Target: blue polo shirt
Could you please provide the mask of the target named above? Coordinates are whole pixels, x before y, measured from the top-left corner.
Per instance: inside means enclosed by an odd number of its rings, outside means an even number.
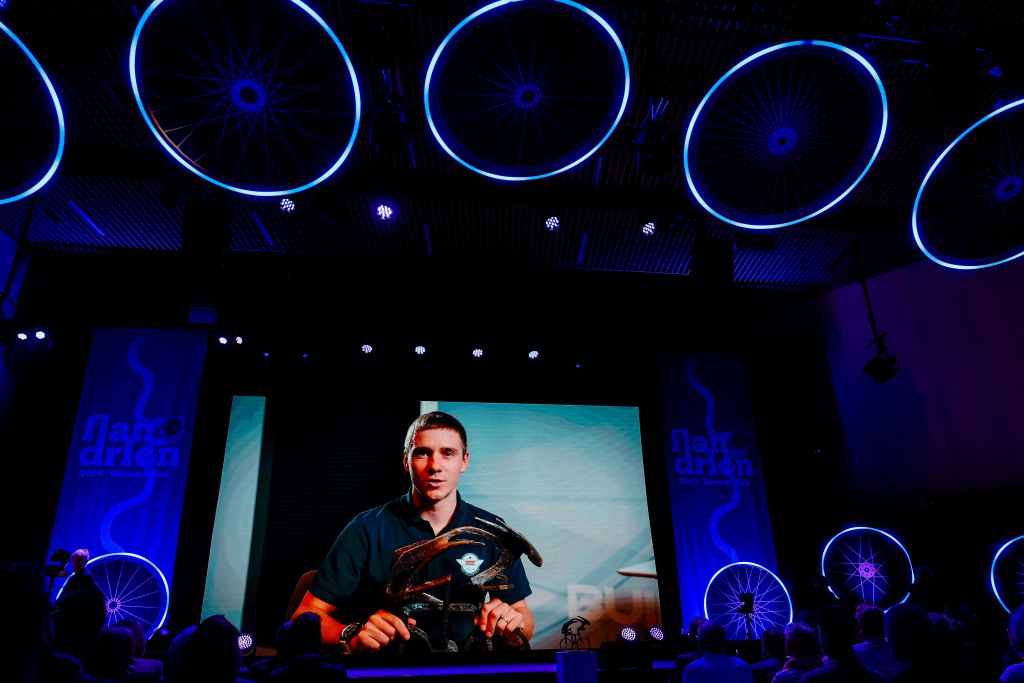
[[[380,608],[397,614],[399,606],[392,605],[384,592],[397,548],[436,537],[430,524],[414,509],[410,492],[389,503],[358,514],[339,534],[309,589],[314,596],[337,607],[336,618],[343,623],[354,621],[363,622]],[[429,562],[415,578],[413,586],[452,574],[451,602],[482,602],[485,596],[469,583],[471,576],[488,567],[500,556],[500,549],[487,539],[461,535],[457,538],[480,540],[484,544],[453,547]],[[520,558],[503,571],[513,588],[490,595],[510,604],[526,598],[532,592]],[[439,534],[461,526],[482,526],[475,517],[495,522],[499,518],[487,511],[465,502],[456,491],[457,501],[453,519]],[[450,612],[448,636],[461,647],[473,632],[472,613]],[[412,614],[418,626],[434,637],[440,634],[440,612],[417,612]],[[444,598],[445,588],[441,586],[428,591],[440,599]]]

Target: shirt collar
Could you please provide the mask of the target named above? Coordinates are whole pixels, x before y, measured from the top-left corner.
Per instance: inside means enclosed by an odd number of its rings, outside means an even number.
[[[447,529],[462,526],[472,525],[475,521],[474,517],[469,505],[462,498],[460,493],[456,490],[456,507],[451,522],[444,528]],[[402,503],[403,517],[409,526],[413,526],[427,522],[421,518],[413,503],[411,487],[400,499]]]

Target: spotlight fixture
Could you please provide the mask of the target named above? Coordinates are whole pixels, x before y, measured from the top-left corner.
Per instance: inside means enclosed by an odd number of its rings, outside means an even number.
[[[619,637],[621,641],[627,642],[631,643],[636,641],[638,636],[637,632],[634,628],[630,626],[625,626],[620,632]]]
[[[380,220],[385,221],[390,220],[394,215],[394,210],[391,205],[382,202],[378,204],[375,210],[377,216]]]
[[[296,203],[291,199],[286,197],[281,200],[279,205],[282,212],[287,213],[292,213],[296,207]]]
[[[476,348],[472,350],[472,356],[476,358],[481,358],[484,354],[483,350],[480,348]]]
[[[255,642],[253,637],[250,633],[244,632],[238,636],[238,645],[241,655],[246,656],[252,654],[255,648]]]
[[[21,341],[25,341],[29,338],[27,334],[23,332],[19,332],[16,336]]]
[[[528,358],[532,360],[538,359],[540,355],[539,351],[535,350],[531,350],[528,354]]]
[[[648,633],[651,640],[660,642],[664,640],[665,636],[664,631],[660,627],[656,626],[649,627]]]
[[[42,330],[38,330],[34,333],[34,337],[38,340],[44,340],[47,336],[46,332]]]
[[[415,355],[424,355],[426,352],[426,347],[421,345],[419,345],[414,348]]]
[[[227,337],[223,336],[219,336],[217,340],[219,344],[223,345],[227,345],[228,341]]]
[[[560,220],[558,216],[549,216],[544,222],[545,228],[549,231],[553,231],[557,229],[560,225]]]
[[[373,352],[373,347],[369,344],[365,344],[361,346],[361,352],[365,354],[369,354]]]
[[[244,341],[242,337],[241,336],[237,336],[233,339],[235,339],[235,343],[238,345],[242,345]]]
[[[650,236],[654,234],[656,230],[656,223],[649,221],[642,226],[642,234],[645,236]]]
[[[301,355],[302,359],[307,360],[311,357],[310,356],[309,353],[302,353]]]
[[[264,352],[263,355],[264,358],[270,358],[271,355],[270,352]]]

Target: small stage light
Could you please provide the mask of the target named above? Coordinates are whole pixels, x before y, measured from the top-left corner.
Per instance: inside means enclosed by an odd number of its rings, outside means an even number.
[[[264,358],[270,358],[271,355],[270,352],[264,352],[263,355]]]
[[[652,640],[660,642],[664,640],[665,635],[662,629],[656,626],[652,626],[649,630],[649,635]]]
[[[385,221],[391,219],[394,214],[393,208],[389,205],[385,203],[380,203],[376,208],[376,213],[379,219]]]
[[[531,350],[528,354],[528,358],[532,360],[539,358],[539,351],[535,350]]]
[[[556,230],[560,225],[560,219],[556,216],[550,216],[543,222],[547,230],[552,231]]]
[[[217,342],[222,345],[227,345],[228,343],[228,339],[224,336],[219,336]]]
[[[475,348],[477,349],[473,349],[472,353],[473,357],[477,358],[481,358],[484,354],[483,350],[479,348]]]
[[[250,633],[243,632],[238,637],[238,646],[240,651],[243,656],[247,656],[253,652],[255,648],[255,642],[253,637]]]
[[[292,213],[296,207],[296,203],[291,199],[285,196],[280,202],[280,209],[285,213]]]
[[[304,359],[309,359],[309,354],[307,353],[303,353],[301,357]]]
[[[37,330],[34,334],[35,338],[38,340],[44,340],[47,336],[45,331],[41,330]]]
[[[637,631],[633,628],[629,626],[625,626],[621,631],[619,635],[621,640],[628,642],[632,642],[636,641],[637,637]]]
[[[369,344],[365,344],[361,346],[361,350],[363,354],[368,354],[372,353],[373,349],[373,347]]]
[[[654,222],[648,222],[643,225],[642,230],[643,235],[650,236],[654,234],[656,230],[656,226]]]
[[[243,338],[240,336],[236,336],[235,338],[235,342],[238,346],[243,344]]]
[[[422,346],[423,345],[419,345],[414,348],[414,352],[418,355],[424,355],[426,352],[426,347]]]
[[[25,341],[29,338],[27,334],[23,332],[19,332],[18,334],[17,332],[17,338],[21,341]]]

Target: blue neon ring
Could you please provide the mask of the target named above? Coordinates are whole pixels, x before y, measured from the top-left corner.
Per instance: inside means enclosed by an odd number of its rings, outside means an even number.
[[[954,140],[935,160],[924,177],[919,189],[913,205],[912,216],[912,231],[916,243],[923,253],[934,262],[944,267],[961,270],[972,270],[986,268],[1003,264],[1024,255],[1024,250],[1006,258],[989,263],[972,265],[952,263],[941,259],[930,252],[925,245],[920,235],[918,224],[918,217],[919,205],[927,183],[943,159],[952,151],[954,147],[970,133],[987,121],[1008,110],[1024,104],[1024,99],[1020,99],[1003,106],[987,115],[969,127]]]
[[[912,561],[906,548],[891,534],[887,532],[876,528],[864,526],[857,526],[848,528],[838,533],[829,540],[824,549],[822,554],[821,567],[822,576],[828,580],[825,570],[825,558],[828,550],[832,543],[841,536],[849,532],[861,530],[877,532],[887,537],[895,543],[903,552],[907,559],[910,570],[910,585],[915,584],[915,578]],[[910,596],[909,589],[907,593],[897,604],[900,604],[906,601]],[[829,583],[828,590],[838,599],[839,597]]]
[[[550,0],[554,2],[566,5],[583,12],[599,24],[608,34],[617,48],[624,68],[624,89],[621,103],[617,116],[607,132],[594,147],[574,161],[559,169],[545,173],[531,176],[510,176],[493,173],[477,167],[466,161],[453,151],[443,139],[435,125],[430,105],[430,85],[434,70],[444,49],[457,33],[470,22],[482,15],[505,5],[524,1],[522,0],[499,0],[474,12],[460,22],[442,41],[430,62],[426,75],[424,89],[424,106],[430,130],[437,141],[448,155],[467,168],[477,173],[494,179],[508,181],[523,181],[541,179],[559,174],[575,167],[595,153],[607,140],[615,130],[625,111],[629,93],[630,75],[627,57],[621,42],[612,27],[600,16],[588,8],[572,0]]]
[[[191,172],[211,183],[225,189],[252,196],[273,197],[298,193],[316,186],[334,174],[347,158],[355,142],[361,119],[361,103],[360,90],[354,67],[347,53],[334,32],[314,10],[300,0],[289,0],[315,20],[325,31],[338,49],[345,63],[352,81],[355,106],[355,113],[353,129],[347,145],[335,163],[316,179],[298,187],[278,190],[256,190],[233,186],[220,181],[202,172],[181,155],[162,135],[147,111],[140,94],[136,70],[137,52],[144,26],[155,9],[168,0],[154,0],[142,16],[135,30],[131,44],[129,63],[130,79],[135,100],[148,126],[164,149],[179,163]]]
[[[52,83],[39,62],[27,47],[4,23],[0,21],[0,29],[9,36],[28,58],[41,78],[53,102],[58,125],[58,142],[56,154],[49,168],[39,181],[28,189],[14,196],[6,198],[0,197],[0,205],[17,201],[34,193],[40,189],[53,177],[62,159],[65,143],[65,124],[61,104]]]
[[[149,559],[138,554],[127,552],[115,552],[98,556],[89,560],[86,565],[87,567],[100,560],[112,557],[131,557],[139,560],[150,567],[163,584],[167,600],[159,620],[151,628],[151,632],[158,630],[165,622],[169,610],[170,598],[170,590],[165,576],[161,570]],[[54,599],[56,601],[61,595],[66,584],[66,581],[58,591]]]
[[[993,559],[990,572],[990,582],[994,594],[997,600],[1006,612],[1011,613],[1012,609],[1007,605],[999,594],[995,581],[995,569],[997,561],[1006,548],[1018,541],[1024,539],[1024,536],[1019,536],[1004,544],[996,553]]]
[[[735,566],[744,565],[756,567],[766,572],[774,578],[782,588],[789,605],[789,622],[793,622],[793,612],[792,601],[784,582],[773,572],[767,568],[757,563],[745,561],[741,561],[732,563],[721,568],[715,573],[709,581],[705,591],[704,602],[704,613],[706,618],[710,618],[707,603],[711,586],[716,578],[724,571]]]
[[[738,227],[753,229],[773,229],[790,226],[818,216],[833,207],[848,195],[861,181],[873,164],[881,149],[887,128],[888,114],[887,97],[880,78],[874,68],[861,55],[847,47],[832,42],[815,40],[803,40],[784,43],[767,48],[747,57],[732,68],[715,83],[701,101],[690,120],[684,140],[683,152],[684,172],[691,193],[704,209],[720,220]],[[759,58],[782,49],[809,45],[834,49],[851,57],[864,67],[876,84],[881,100],[882,119],[877,143],[871,156],[861,173],[846,189],[827,204],[806,216],[785,222],[772,224],[759,224],[745,223],[728,218],[713,209],[701,195],[693,180],[690,166],[689,155],[691,136],[699,116],[710,98],[723,83],[739,70]]]

